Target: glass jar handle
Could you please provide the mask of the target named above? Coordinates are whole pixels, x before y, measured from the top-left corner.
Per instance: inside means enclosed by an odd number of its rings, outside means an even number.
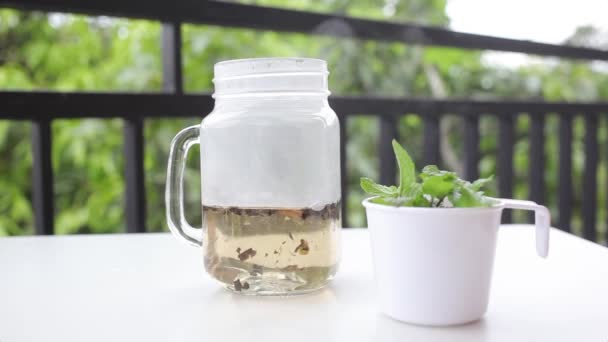
[[[199,144],[200,126],[196,125],[182,130],[175,136],[171,143],[168,164],[165,197],[167,223],[171,232],[179,239],[195,246],[201,246],[203,242],[203,238],[202,229],[192,227],[186,220],[184,213],[183,179],[188,150],[195,144]]]

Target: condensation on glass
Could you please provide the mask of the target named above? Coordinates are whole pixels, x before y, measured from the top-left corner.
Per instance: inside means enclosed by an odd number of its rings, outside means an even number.
[[[221,62],[215,65],[215,108],[199,125],[190,127],[177,134],[172,143],[169,160],[166,191],[167,221],[172,232],[181,239],[197,246],[202,246],[206,271],[229,289],[242,294],[267,295],[286,295],[310,292],[323,287],[335,275],[340,257],[340,156],[339,121],[328,103],[327,68],[324,60],[299,58],[263,58]],[[183,212],[183,175],[185,156],[189,148],[198,142],[201,146],[202,206],[203,216],[202,229],[193,228],[186,222]]]

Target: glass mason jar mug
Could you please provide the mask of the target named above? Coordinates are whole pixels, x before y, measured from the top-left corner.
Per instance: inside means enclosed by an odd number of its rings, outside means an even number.
[[[199,125],[187,128],[178,133],[171,143],[166,188],[166,205],[168,226],[174,235],[196,246],[203,246],[205,268],[209,274],[232,290],[243,294],[282,295],[305,293],[323,287],[336,273],[340,254],[340,156],[339,121],[328,103],[327,68],[323,60],[296,58],[264,58],[220,62],[214,67],[215,108]],[[201,164],[203,229],[192,228],[185,219],[183,201],[183,178],[185,158],[189,148],[200,142]]]

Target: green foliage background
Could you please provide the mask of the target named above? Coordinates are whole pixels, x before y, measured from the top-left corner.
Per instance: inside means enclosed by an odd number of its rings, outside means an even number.
[[[608,74],[590,64],[544,59],[517,69],[485,63],[481,52],[442,48],[425,48],[407,45],[195,25],[183,25],[183,61],[184,85],[187,92],[212,92],[212,65],[220,60],[264,56],[306,56],[327,59],[330,70],[330,88],[334,94],[353,95],[460,97],[487,99],[535,99],[577,101],[607,100],[608,96]],[[0,89],[72,91],[161,91],[160,26],[157,22],[0,9]],[[124,189],[121,120],[55,120],[52,125],[56,205],[56,228],[58,234],[124,232]],[[32,234],[31,173],[30,123],[0,120],[0,235]],[[418,23],[449,27],[445,0],[409,0],[405,1],[359,0],[311,1],[259,0],[248,3],[345,14],[382,20]],[[148,201],[148,230],[165,231],[163,196],[168,145],[174,134],[182,128],[200,120],[166,119],[147,119],[145,126],[145,164]],[[347,160],[350,222],[352,226],[365,226],[365,220],[360,201],[364,196],[357,185],[360,176],[378,179],[376,151],[379,124],[374,117],[362,113],[347,124]],[[558,119],[550,114],[546,126],[546,198],[555,219],[559,216],[556,210],[558,147]],[[462,168],[460,119],[449,115],[442,120],[442,166],[458,171]],[[528,119],[525,114],[517,117],[517,141],[515,145],[516,197],[527,198]],[[495,118],[485,115],[481,121],[481,177],[496,173],[497,123]],[[399,123],[400,141],[421,166],[422,122],[417,116],[405,113]],[[579,117],[575,122],[574,162],[575,208],[574,228],[580,231],[580,188],[584,158],[582,143],[584,123]],[[186,192],[191,223],[200,220],[199,193],[195,190]],[[187,174],[189,190],[199,188],[197,157],[193,152]],[[585,44],[595,32],[593,28],[583,28],[574,34],[568,43]],[[607,207],[605,192],[600,190],[598,227],[604,233]],[[600,121],[600,156],[606,156],[606,119]],[[600,157],[599,188],[606,189],[606,159]],[[318,29],[323,30],[342,23],[334,22]],[[515,218],[520,221],[526,218],[521,215]]]

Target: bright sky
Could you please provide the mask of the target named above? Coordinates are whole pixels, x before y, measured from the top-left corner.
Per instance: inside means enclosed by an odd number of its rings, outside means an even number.
[[[608,30],[608,0],[448,0],[447,11],[453,30],[509,38],[529,40],[550,43],[561,43],[571,35],[579,25],[592,25],[604,30]],[[502,64],[515,65],[523,63],[527,60],[524,55],[518,54],[494,53],[490,56],[491,62]]]

